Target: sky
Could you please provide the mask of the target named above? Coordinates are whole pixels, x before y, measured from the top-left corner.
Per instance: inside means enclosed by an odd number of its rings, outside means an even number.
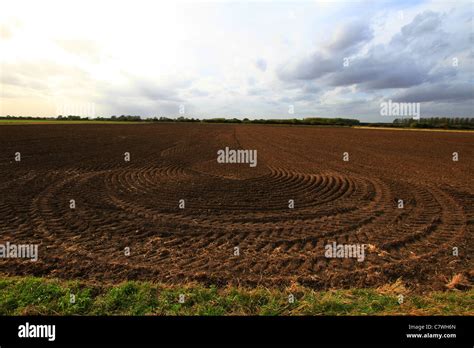
[[[381,114],[381,103],[419,103],[421,117],[444,116],[472,117],[474,108],[474,41],[473,2],[469,1],[228,1],[87,0],[55,1],[0,0],[0,115],[47,116],[67,115],[96,116],[127,115],[210,118],[214,117],[259,118],[344,117],[368,121],[391,122],[395,116]]]

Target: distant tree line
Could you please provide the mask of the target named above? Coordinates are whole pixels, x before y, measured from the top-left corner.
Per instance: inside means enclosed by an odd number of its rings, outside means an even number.
[[[361,122],[357,119],[335,118],[311,118],[295,119],[253,119],[245,118],[241,119],[233,118],[217,118],[205,119],[181,117],[173,118],[161,116],[162,117],[143,118],[137,115],[126,115],[106,117],[98,117],[94,118],[71,115],[66,116],[60,115],[56,117],[8,116],[0,116],[0,119],[21,120],[46,120],[79,121],[90,120],[94,121],[129,122],[144,122],[148,123],[163,122],[223,123],[244,124],[263,124],[286,125],[306,125],[329,126],[358,126],[410,128],[461,129],[474,129],[474,118],[468,117],[442,117],[422,118],[418,120],[407,118],[396,119],[391,123],[373,123]]]
[[[392,124],[403,127],[418,128],[432,128],[455,129],[474,129],[474,118],[462,117],[454,117],[450,118],[446,117],[434,117],[430,118],[421,118],[418,120],[406,118],[402,119],[395,119]]]
[[[297,118],[289,119],[255,119],[251,120],[247,118],[245,118],[242,120],[234,118],[230,119],[222,118],[214,118],[212,119],[204,119],[200,122],[211,123],[237,123],[260,124],[280,124],[303,125],[316,125],[339,126],[352,126],[359,125],[361,121],[354,119],[332,118],[313,118],[295,119]]]
[[[163,117],[141,118],[141,116],[124,115],[118,116],[114,115],[108,118],[104,117],[99,117],[93,118],[70,115],[66,116],[60,115],[55,118],[47,117],[17,116],[8,116],[0,117],[0,119],[47,120],[76,121],[89,120],[100,121],[123,122],[189,122],[212,123],[234,123],[257,124],[279,124],[302,125],[316,125],[339,126],[354,126],[360,124],[359,120],[354,119],[334,118],[329,118],[279,119],[252,119],[246,118],[242,119],[232,118],[219,118],[205,119],[180,117],[176,118]]]
[[[370,122],[366,122],[359,124],[363,126],[376,127],[404,128],[414,128],[437,129],[474,129],[474,118],[468,117],[454,117],[450,118],[446,117],[432,117],[430,118],[421,118],[417,120],[411,118],[407,118],[395,119],[392,123]]]

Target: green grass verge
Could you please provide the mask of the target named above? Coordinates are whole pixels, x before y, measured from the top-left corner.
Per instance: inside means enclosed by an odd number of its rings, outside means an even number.
[[[465,291],[435,292],[425,295],[405,294],[403,304],[398,303],[397,294],[384,294],[374,289],[358,289],[326,291],[316,291],[296,285],[286,289],[270,289],[259,287],[254,289],[230,287],[226,288],[207,287],[197,284],[190,284],[185,286],[157,284],[131,281],[112,286],[104,286],[92,285],[75,281],[66,281],[29,277],[2,277],[0,281],[0,315],[474,315],[474,290]],[[288,296],[291,292],[295,297],[294,303],[289,303]],[[185,303],[179,303],[179,298],[182,293],[185,297]],[[71,294],[75,294],[75,303],[70,303]]]

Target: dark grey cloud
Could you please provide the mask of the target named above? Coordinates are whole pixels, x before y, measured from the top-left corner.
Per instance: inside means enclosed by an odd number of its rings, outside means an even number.
[[[306,57],[296,62],[290,62],[279,67],[276,74],[283,80],[310,80],[317,79],[331,73],[338,71],[342,71],[344,59],[348,57],[351,53],[363,44],[370,41],[373,37],[373,33],[367,23],[359,22],[350,22],[337,29],[332,39],[321,49],[315,51]]]
[[[403,88],[423,83],[429,79],[429,68],[422,65],[416,60],[410,56],[387,52],[383,54],[371,54],[358,58],[350,59],[347,67],[343,66],[344,57],[340,56],[335,56],[332,58],[323,58],[319,55],[315,54],[309,59],[304,59],[296,65],[295,69],[291,69],[282,68],[279,72],[280,79],[289,80],[304,80],[309,81],[321,79],[321,83],[330,86],[347,86],[355,84],[359,84],[360,88],[369,90],[379,89]]]
[[[335,34],[331,42],[326,46],[329,51],[334,52],[345,52],[362,44],[370,41],[373,37],[373,31],[369,26],[366,21],[353,21],[345,24],[337,29]]]
[[[328,84],[332,86],[347,86],[357,84],[360,89],[364,90],[404,88],[420,84],[426,81],[428,77],[429,70],[412,58],[403,55],[385,54],[381,56],[368,54],[366,57],[352,60],[348,67],[341,69],[336,73],[330,75],[327,79]]]
[[[369,42],[373,37],[373,32],[366,22],[350,22],[338,28],[332,39],[321,49],[296,62],[289,62],[288,64],[281,66],[277,69],[277,75],[284,80],[310,80],[317,79],[333,72],[340,71],[343,66],[343,60],[352,52],[358,48],[363,44]]]
[[[315,102],[319,102],[320,99],[318,95],[313,93],[310,93],[306,94],[300,94],[293,99],[296,101],[304,101]]]
[[[316,84],[317,83],[309,82],[305,84],[304,84],[302,88],[302,90],[306,93],[310,93],[315,94],[321,92],[321,86]]]
[[[454,102],[459,102],[463,101],[474,100],[474,92],[473,85],[469,83],[460,83],[455,85],[451,85],[446,83],[436,84],[437,85],[430,84],[426,84],[403,90],[404,91],[397,93],[392,100],[399,102],[443,102],[447,101]]]
[[[354,22],[341,27],[326,46],[300,59],[281,66],[277,69],[277,74],[281,81],[287,84],[289,88],[294,88],[295,83],[299,84],[301,96],[293,99],[309,100],[315,99],[320,90],[330,90],[335,87],[355,85],[358,92],[374,97],[374,93],[380,91],[384,97],[407,102],[437,102],[446,103],[471,101],[474,99],[472,41],[469,29],[472,22],[472,18],[455,23],[454,11],[444,14],[426,10],[414,17],[413,21],[406,25],[386,44],[370,45],[373,34],[369,26],[358,22]],[[319,87],[313,94],[307,91],[309,83]],[[460,61],[459,66],[452,66],[452,57],[458,57]],[[349,59],[349,66],[343,66],[344,59]],[[343,109],[343,105],[338,105],[338,109]],[[364,49],[366,43],[370,44]]]
[[[404,37],[408,37],[417,38],[422,35],[436,31],[441,27],[442,23],[442,16],[438,13],[429,10],[417,15],[412,22],[408,24],[401,28],[401,33]]]
[[[311,55],[294,64],[290,63],[284,66],[279,67],[277,73],[280,78],[284,80],[312,80],[317,79],[329,73],[336,71],[342,67],[342,59],[334,57],[324,57],[320,52],[316,52]]]
[[[449,33],[443,30],[443,20],[446,21],[447,16],[431,11],[426,11],[414,17],[412,22],[402,27],[399,33],[394,36],[388,46],[393,51],[404,52],[419,59],[423,59],[428,64],[434,64],[444,55],[458,51],[465,50],[467,46],[458,42],[460,37],[459,33]]]

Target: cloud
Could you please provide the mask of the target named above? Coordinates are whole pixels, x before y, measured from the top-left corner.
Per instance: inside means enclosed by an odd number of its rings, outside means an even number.
[[[290,60],[278,67],[277,76],[292,89],[299,84],[300,95],[293,98],[297,100],[319,100],[318,109],[323,110],[322,103],[332,100],[331,106],[344,113],[351,106],[362,109],[363,100],[370,104],[382,94],[385,99],[391,98],[397,101],[414,102],[457,103],[470,102],[474,100],[473,72],[472,39],[467,32],[473,19],[453,22],[459,12],[453,11],[443,14],[428,10],[415,15],[412,21],[401,27],[397,33],[385,43],[372,44],[373,32],[367,24],[359,22],[351,22],[338,28],[330,41],[316,49],[307,56]],[[306,93],[309,83],[318,87],[314,94]],[[454,67],[452,63],[453,56],[461,62],[459,66]],[[354,91],[367,96],[358,100]],[[455,109],[465,112],[468,108],[458,107]],[[352,90],[338,88],[354,86]],[[348,66],[343,64],[344,60],[349,61]],[[341,93],[347,95],[340,98]]]
[[[71,39],[67,40],[63,39],[59,39],[55,41],[58,46],[65,51],[71,54],[79,56],[83,58],[91,60],[95,62],[99,62],[101,55],[101,45],[97,41],[81,39]]]
[[[332,52],[345,52],[369,41],[373,38],[373,33],[371,29],[366,21],[352,21],[342,25],[338,27],[331,41],[327,44],[326,48]]]
[[[411,23],[401,28],[401,33],[403,37],[412,38],[418,38],[419,36],[435,32],[441,27],[442,23],[442,16],[438,13],[431,11],[426,11],[416,16]]]
[[[60,64],[50,61],[29,62],[1,63],[2,72],[0,75],[0,83],[6,87],[13,86],[23,88],[22,95],[26,93],[48,97],[54,95],[67,93],[79,88],[91,88],[94,84],[89,74],[78,67]]]
[[[0,15],[0,39],[5,41],[8,40],[12,39],[17,32],[21,30],[22,26],[22,22],[14,18],[7,16],[3,21]],[[2,10],[4,10],[3,7]]]
[[[265,72],[267,68],[267,63],[264,59],[260,58],[256,60],[255,64],[257,68],[263,72]]]
[[[401,88],[405,88],[423,83],[428,79],[428,69],[409,56],[393,54],[384,54],[380,56],[375,54],[370,54],[361,58],[356,58],[350,62],[349,66],[328,77],[328,84],[332,86],[347,86],[357,84],[360,89],[365,90]]]
[[[342,65],[342,59],[338,59],[334,57],[325,57],[321,54],[316,52],[304,58],[297,62],[289,62],[279,67],[277,73],[281,79],[290,81],[293,80],[310,80],[317,79],[327,74],[338,70]]]
[[[0,25],[0,39],[6,40],[11,38],[12,36],[12,32],[10,28],[9,28],[5,25]]]
[[[397,93],[392,100],[399,102],[457,102],[474,100],[474,90],[472,84],[466,83],[451,85],[444,83],[439,84],[426,84],[403,90],[404,91]]]
[[[132,94],[134,91],[138,95],[153,101],[164,101],[181,102],[182,100],[178,95],[176,91],[172,89],[165,87],[159,86],[156,82],[147,80],[134,80],[136,91],[131,90]]]
[[[340,71],[343,66],[343,60],[352,52],[363,44],[369,42],[373,37],[373,32],[366,22],[352,21],[337,28],[331,40],[312,53],[298,61],[288,62],[278,68],[277,73],[279,77],[285,80],[290,80],[294,79],[301,80],[308,80],[317,79],[333,72]]]
[[[247,95],[252,96],[259,96],[264,95],[267,91],[266,89],[259,87],[252,87],[247,89]]]
[[[193,88],[189,90],[189,93],[194,97],[206,97],[210,95],[211,94],[207,91],[196,88]]]

